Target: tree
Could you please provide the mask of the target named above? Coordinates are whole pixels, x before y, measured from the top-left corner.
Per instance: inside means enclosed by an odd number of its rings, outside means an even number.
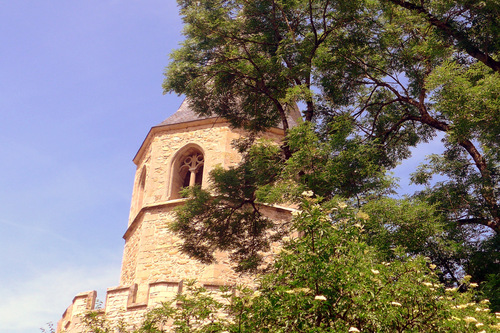
[[[441,277],[455,284],[459,279],[457,267],[470,269],[478,283],[488,276],[498,276],[498,262],[476,260],[487,248],[490,254],[498,253],[498,246],[484,247],[481,242],[496,236],[500,230],[499,186],[500,98],[498,3],[494,1],[477,2],[372,0],[337,1],[321,0],[213,0],[179,1],[184,21],[186,39],[181,48],[172,54],[173,60],[167,69],[164,90],[186,95],[195,111],[201,114],[214,113],[255,134],[278,124],[288,133],[280,150],[267,145],[252,147],[252,141],[239,145],[245,156],[242,165],[226,171],[219,170],[214,173],[214,197],[200,190],[191,190],[191,199],[181,210],[176,228],[187,241],[184,251],[209,262],[210,252],[217,248],[230,250],[240,269],[256,269],[261,262],[260,251],[265,251],[275,239],[270,236],[283,237],[284,231],[260,214],[259,203],[297,202],[299,193],[310,189],[327,201],[338,195],[351,199],[359,207],[390,192],[391,183],[385,172],[411,155],[410,148],[434,138],[440,131],[444,136],[445,148],[444,154],[431,156],[428,163],[415,170],[413,182],[429,185],[426,190],[416,194],[417,200],[431,204],[437,215],[413,227],[436,232],[413,249],[413,253],[425,253],[429,239],[441,239],[437,251],[429,253],[444,273]],[[305,124],[290,130],[287,117],[297,105],[301,106]],[[446,176],[445,180],[433,184],[429,181],[435,173]],[[391,236],[388,244],[398,243],[398,239]],[[472,269],[480,264],[484,269]]]
[[[261,131],[280,122],[284,129],[288,129],[287,115],[297,102],[304,103],[304,121],[317,123],[325,135],[335,129],[338,118],[349,119],[353,131],[365,144],[379,146],[377,153],[372,154],[374,163],[390,169],[409,155],[409,148],[431,139],[439,131],[445,133],[449,148],[432,171],[442,172],[450,158],[461,156],[464,162],[453,166],[453,170],[468,167],[469,173],[459,179],[473,184],[472,188],[462,188],[450,201],[458,204],[448,208],[449,217],[462,224],[483,224],[498,232],[500,217],[496,188],[498,184],[499,90],[500,78],[495,66],[498,39],[497,11],[499,6],[494,2],[476,5],[469,2],[454,5],[445,1],[429,2],[427,7],[399,1],[348,1],[237,1],[211,0],[207,1],[180,1],[181,13],[184,17],[186,41],[172,56],[173,60],[166,72],[165,90],[187,95],[194,110],[202,114],[216,113],[251,131]],[[285,143],[284,148],[285,159],[290,158],[292,153]],[[450,177],[447,187],[456,187],[456,177]],[[414,180],[421,183],[425,177],[419,176]],[[470,52],[469,45],[479,50]]]

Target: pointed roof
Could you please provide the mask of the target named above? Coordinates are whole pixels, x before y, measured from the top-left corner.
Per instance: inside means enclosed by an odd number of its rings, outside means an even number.
[[[156,126],[170,125],[200,120],[213,118],[217,118],[217,116],[201,116],[196,114],[191,108],[188,102],[185,98],[178,110],[172,115]]]
[[[219,116],[213,116],[215,115],[207,116],[201,116],[195,113],[191,108],[186,98],[184,100],[178,110],[172,115],[156,126],[171,125],[200,120],[216,118],[219,118]],[[288,121],[289,127],[293,127],[302,121],[299,109],[296,106],[288,116]],[[281,123],[276,127],[282,128]]]

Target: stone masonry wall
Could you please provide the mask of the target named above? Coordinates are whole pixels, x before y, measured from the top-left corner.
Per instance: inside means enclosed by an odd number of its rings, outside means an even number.
[[[166,127],[154,134],[143,148],[142,157],[137,163],[137,168],[134,185],[134,190],[129,221],[129,226],[142,207],[137,207],[138,186],[141,173],[144,167],[147,171],[146,182],[141,206],[151,205],[169,200],[170,187],[173,174],[172,166],[176,153],[188,144],[195,144],[202,148],[204,153],[204,167],[202,187],[207,188],[208,184],[209,173],[216,165],[225,168],[234,165],[240,161],[241,157],[231,144],[234,140],[245,136],[241,130],[232,129],[225,123],[209,123],[196,126],[172,129]],[[269,132],[262,136],[280,143],[282,138],[281,134]]]
[[[177,281],[189,279],[195,279],[202,283],[213,284],[224,284],[231,285],[250,282],[250,277],[241,277],[231,269],[227,253],[217,253],[217,264],[205,265],[180,252],[179,246],[183,241],[168,229],[169,223],[173,221],[172,206],[165,205],[161,207],[154,207],[147,211],[138,222],[139,226],[133,230],[126,242],[121,276],[120,285],[138,284],[139,288],[137,296],[138,301],[142,301],[146,297],[147,291],[145,287],[147,283],[161,281]]]

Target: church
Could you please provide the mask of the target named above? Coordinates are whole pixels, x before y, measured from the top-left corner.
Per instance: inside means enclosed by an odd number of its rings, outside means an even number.
[[[165,302],[171,301],[177,294],[182,292],[183,281],[195,279],[209,290],[217,290],[222,286],[251,283],[251,276],[238,274],[232,270],[227,254],[217,253],[217,262],[209,265],[203,264],[181,252],[178,247],[183,241],[168,228],[169,224],[175,217],[174,208],[183,204],[184,200],[178,193],[182,188],[188,186],[199,185],[203,188],[209,188],[209,173],[215,166],[226,168],[236,165],[242,158],[232,145],[233,140],[246,136],[244,131],[232,128],[227,120],[215,116],[201,117],[195,114],[186,99],[174,114],[150,130],[133,160],[137,168],[136,170],[128,224],[123,236],[125,241],[119,285],[107,289],[102,309],[95,309],[97,295],[96,291],[84,292],[77,294],[58,322],[56,332],[76,333],[86,331],[81,318],[87,313],[94,310],[103,315],[111,324],[123,321],[130,330],[141,323],[145,313]],[[270,218],[277,220],[290,219],[291,207],[265,206],[262,212]],[[284,138],[284,131],[278,126],[261,135],[278,143]],[[290,126],[294,126],[300,118],[299,110],[289,116]]]

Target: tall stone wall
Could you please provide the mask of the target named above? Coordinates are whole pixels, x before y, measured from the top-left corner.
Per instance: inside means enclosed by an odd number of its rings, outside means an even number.
[[[241,277],[231,269],[227,254],[218,252],[216,264],[206,265],[199,262],[180,252],[179,247],[182,241],[179,237],[169,230],[169,223],[173,222],[174,216],[172,210],[176,205],[172,204],[166,204],[161,206],[157,206],[146,209],[136,221],[137,227],[133,224],[126,236],[126,242],[124,252],[120,285],[138,284],[139,288],[137,297],[139,301],[144,298],[147,292],[146,288],[148,283],[160,281],[177,281],[191,279],[196,279],[202,283],[213,284],[226,284],[231,285],[248,282],[248,278]]]
[[[206,188],[209,184],[209,173],[214,167],[219,166],[226,168],[236,164],[241,160],[241,156],[232,146],[233,141],[245,136],[244,132],[230,128],[227,123],[212,121],[205,120],[198,125],[180,127],[167,126],[155,129],[148,135],[135,160],[137,167],[134,185],[134,190],[129,221],[129,226],[143,206],[149,206],[170,200],[172,180],[175,176],[175,172],[172,168],[176,155],[183,147],[192,144],[199,146],[204,152],[204,167],[202,187]],[[148,171],[146,180],[141,207],[136,206],[141,173],[144,168]],[[278,131],[265,133],[263,137],[279,142],[282,140],[283,135]]]

